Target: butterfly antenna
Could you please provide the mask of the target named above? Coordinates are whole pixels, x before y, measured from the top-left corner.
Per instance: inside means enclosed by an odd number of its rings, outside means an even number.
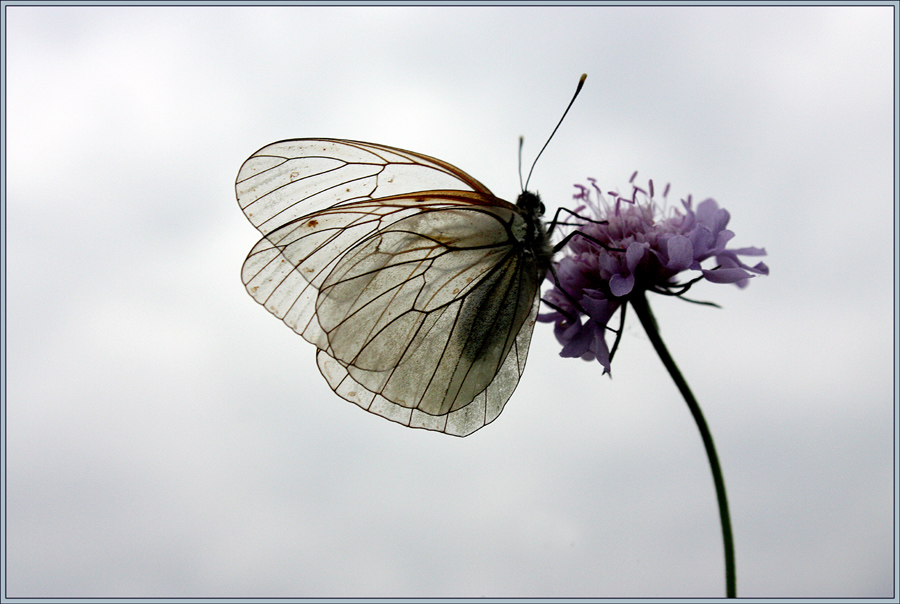
[[[524,193],[525,189],[522,183],[522,152],[524,137],[520,135],[519,139],[518,160],[518,169],[520,184],[520,188]]]
[[[535,159],[529,172],[528,177],[525,182],[525,187],[523,187],[523,192],[527,187],[532,173],[537,161],[553,137],[581,90],[588,75],[582,74],[574,94],[570,102],[556,126]],[[521,183],[521,151],[522,139],[520,136],[520,185]]]

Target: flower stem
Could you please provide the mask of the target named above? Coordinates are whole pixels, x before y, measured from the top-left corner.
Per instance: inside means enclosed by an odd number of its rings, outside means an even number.
[[[644,292],[641,290],[630,298],[630,302],[655,349],[685,400],[693,416],[701,435],[712,472],[718,501],[723,536],[726,578],[726,597],[736,598],[736,577],[733,539],[723,476],[713,442],[712,436],[697,402],[662,340],[654,317],[651,311]]]

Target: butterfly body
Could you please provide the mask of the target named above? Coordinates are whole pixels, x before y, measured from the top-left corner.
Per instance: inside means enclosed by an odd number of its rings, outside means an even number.
[[[340,396],[372,412],[405,425],[465,436],[496,418],[514,390],[523,371],[539,301],[540,286],[553,252],[541,218],[544,208],[536,194],[524,192],[515,205],[494,196],[484,185],[456,167],[431,157],[382,145],[335,139],[297,139],[274,143],[259,150],[243,164],[236,182],[237,198],[246,216],[264,236],[245,260],[241,278],[252,297],[316,347],[318,367],[332,389]]]

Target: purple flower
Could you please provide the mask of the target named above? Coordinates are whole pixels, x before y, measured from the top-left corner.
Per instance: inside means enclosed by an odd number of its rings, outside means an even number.
[[[751,247],[732,249],[725,247],[735,234],[726,228],[731,215],[710,198],[693,207],[691,197],[682,201],[683,210],[676,207],[667,207],[665,200],[669,187],[664,190],[662,203],[655,201],[652,179],[648,192],[634,185],[635,172],[631,179],[633,191],[629,199],[609,191],[605,197],[594,179],[588,179],[592,186],[575,185],[580,191],[573,197],[582,203],[577,209],[585,218],[578,220],[578,230],[586,236],[572,235],[565,248],[565,254],[554,266],[558,281],[543,297],[555,311],[539,315],[539,321],[555,322],[555,335],[563,346],[561,356],[599,361],[607,374],[610,370],[611,354],[606,342],[607,324],[617,310],[633,296],[649,291],[671,295],[681,295],[695,282],[703,279],[715,283],[732,283],[744,288],[755,274],[767,276],[769,269],[762,261],[751,267],[740,260],[738,256],[761,256],[767,254],[764,249]],[[693,276],[688,272],[686,281],[678,281],[684,271],[698,271]],[[708,269],[700,264],[709,259]]]

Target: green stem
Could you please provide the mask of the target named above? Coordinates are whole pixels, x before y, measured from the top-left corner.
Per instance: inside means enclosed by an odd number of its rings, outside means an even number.
[[[630,298],[630,302],[655,349],[686,402],[701,434],[713,476],[718,502],[724,544],[726,579],[726,595],[730,598],[736,597],[736,577],[733,539],[723,476],[710,432],[699,406],[691,391],[661,339],[658,328],[647,301],[645,293],[641,291]]]

